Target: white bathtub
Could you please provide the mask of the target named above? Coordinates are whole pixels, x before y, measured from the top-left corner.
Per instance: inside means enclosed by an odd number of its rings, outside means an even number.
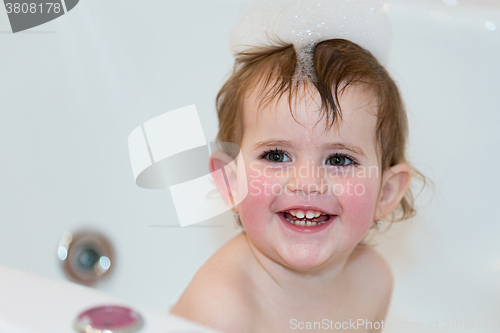
[[[449,6],[454,1],[392,1],[388,6],[395,33],[394,48],[390,67],[404,94],[408,109],[411,130],[410,151],[414,163],[435,182],[435,193],[425,193],[420,201],[421,214],[411,222],[401,223],[379,240],[381,250],[391,263],[395,276],[395,286],[390,314],[388,320],[410,332],[422,330],[445,332],[498,332],[500,328],[500,242],[500,226],[497,212],[500,181],[496,168],[500,161],[497,151],[500,138],[497,126],[500,120],[499,108],[500,70],[500,1],[461,1],[457,5]],[[474,155],[475,163],[463,162]],[[401,332],[397,329],[386,332]]]
[[[72,331],[77,317],[87,309],[103,306],[117,306],[129,308],[140,316],[142,321],[140,332],[147,333],[218,333],[214,330],[205,328],[178,317],[135,306],[101,292],[76,284],[65,281],[61,281],[40,276],[35,274],[0,266],[0,332],[11,333],[36,333],[44,332],[51,333],[68,332]],[[95,329],[94,333],[101,332]]]
[[[55,279],[65,279],[56,252],[62,232],[88,227],[103,231],[114,243],[117,254],[113,275],[94,288],[131,303],[165,313],[178,298],[196,271],[216,249],[239,232],[229,214],[209,221],[196,228],[175,228],[162,225],[177,223],[170,194],[166,191],[141,189],[134,184],[126,140],[131,131],[144,122],[167,111],[195,103],[198,109],[207,140],[214,139],[217,128],[214,99],[233,63],[227,45],[227,33],[236,20],[238,1],[145,1],[127,5],[117,0],[83,0],[70,13],[46,24],[18,34],[11,34],[6,13],[0,9],[0,187],[0,264]],[[458,0],[458,5],[451,6],[439,1],[411,1],[391,0],[388,7],[394,30],[394,46],[389,69],[399,83],[407,104],[411,128],[410,155],[415,164],[436,182],[434,198],[413,221],[403,222],[379,239],[380,247],[393,268],[396,284],[387,321],[397,327],[386,332],[412,331],[438,321],[439,331],[498,332],[492,325],[500,312],[500,225],[496,210],[500,184],[498,175],[499,111],[500,3],[493,1]],[[450,324],[467,322],[473,330],[446,328],[447,319]],[[430,193],[425,193],[419,205],[427,204]]]

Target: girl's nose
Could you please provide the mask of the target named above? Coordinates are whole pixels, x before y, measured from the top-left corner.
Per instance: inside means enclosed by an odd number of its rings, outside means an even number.
[[[302,192],[305,194],[321,194],[326,192],[328,184],[324,176],[324,169],[309,160],[302,163],[294,165],[293,167],[288,170],[288,175],[287,190],[291,192]]]

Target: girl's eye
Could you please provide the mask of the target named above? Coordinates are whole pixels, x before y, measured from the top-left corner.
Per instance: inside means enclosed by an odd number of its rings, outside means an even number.
[[[334,166],[343,166],[348,165],[353,163],[353,161],[349,158],[345,156],[341,155],[335,155],[326,160],[331,163],[328,163]]]
[[[286,154],[282,151],[280,151],[276,150],[276,151],[269,152],[264,155],[264,156],[268,161],[277,163],[282,162],[286,162],[290,161],[290,160]]]

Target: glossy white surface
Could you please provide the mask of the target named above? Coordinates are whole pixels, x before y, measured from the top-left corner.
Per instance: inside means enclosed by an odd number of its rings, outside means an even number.
[[[79,314],[89,308],[104,305],[117,305],[129,307],[137,311],[142,317],[145,325],[137,332],[146,333],[152,332],[191,333],[217,333],[216,331],[204,328],[173,315],[163,314],[132,305],[93,289],[69,282],[55,280],[6,267],[0,265],[0,332],[11,333],[39,333],[76,332],[73,328],[74,322]]]
[[[500,328],[500,270],[496,264],[500,258],[498,207],[500,180],[498,176],[500,134],[497,127],[500,122],[499,104],[500,50],[500,30],[488,30],[486,22],[500,23],[500,1],[457,0],[455,5],[447,5],[453,1],[414,1],[390,0],[388,10],[395,31],[394,48],[389,67],[402,90],[408,111],[411,137],[409,145],[410,156],[418,168],[435,182],[434,190],[425,192],[418,202],[419,214],[413,221],[403,222],[379,239],[380,248],[391,264],[396,279],[389,320],[404,327],[385,332],[417,332],[419,323],[426,330],[430,322],[439,324],[439,332],[497,332]],[[474,157],[474,162],[467,162],[469,157]]]

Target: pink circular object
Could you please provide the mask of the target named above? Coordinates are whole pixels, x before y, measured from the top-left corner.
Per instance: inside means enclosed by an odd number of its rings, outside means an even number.
[[[136,331],[142,327],[143,321],[140,315],[131,309],[126,307],[109,305],[91,308],[81,313],[76,320],[74,326],[77,331],[82,333],[95,332],[102,332],[106,329],[110,333],[131,333]]]

